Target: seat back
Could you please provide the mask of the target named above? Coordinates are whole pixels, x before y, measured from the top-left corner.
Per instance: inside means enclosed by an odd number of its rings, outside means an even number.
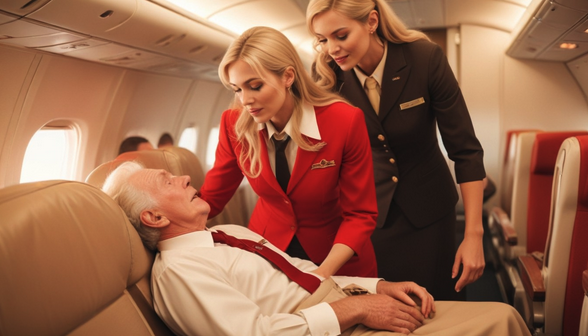
[[[527,236],[527,220],[528,192],[530,173],[530,167],[533,148],[537,131],[523,132],[518,133],[514,140],[516,149],[513,164],[513,172],[512,191],[510,211],[510,220],[517,233],[518,244],[509,251],[511,255],[506,257],[510,259],[516,258],[516,256],[526,252]]]
[[[195,188],[200,188],[204,181],[204,173],[199,160],[194,154],[185,148],[175,147],[167,147],[167,148],[156,150],[151,150],[135,151],[123,153],[113,160],[100,165],[91,172],[86,179],[86,182],[95,186],[101,188],[107,176],[116,168],[121,164],[128,161],[136,161],[148,168],[160,169],[164,169],[177,176],[187,175],[191,176],[192,184]]]
[[[500,206],[505,212],[509,217],[511,213],[512,195],[514,178],[515,160],[518,152],[517,143],[519,134],[527,132],[537,132],[537,130],[509,130],[506,135],[506,143],[502,168],[499,191],[500,199]]]
[[[586,268],[588,261],[588,250],[585,245],[588,240],[588,136],[577,136],[565,140],[561,146],[556,163],[553,183],[548,242],[546,246],[544,264],[542,271],[545,285],[545,332],[549,334],[569,336],[578,336],[583,295],[582,282],[582,273]]]
[[[141,310],[142,300],[136,301],[132,293],[140,292],[139,283],[150,271],[152,261],[135,230],[128,221],[124,213],[112,199],[96,188],[84,183],[68,181],[47,181],[10,186],[0,190],[0,211],[2,218],[0,231],[0,335],[172,335],[159,319]]]
[[[588,134],[586,131],[570,131],[566,132],[541,132],[536,135],[531,158],[528,194],[527,215],[527,252],[544,251],[548,232],[553,179],[556,160],[561,145],[566,138],[575,136]]]
[[[205,175],[200,162],[196,155],[187,149],[178,147],[167,147],[162,149],[137,151],[123,153],[113,160],[102,164],[93,170],[86,179],[86,182],[95,186],[101,188],[107,176],[117,167],[124,162],[131,161],[136,161],[142,164],[147,168],[160,169],[164,169],[177,176],[187,175],[191,177],[192,184],[197,190],[201,187],[204,181]],[[257,195],[252,190],[248,184],[240,187],[235,194],[227,204],[222,212],[215,217],[209,220],[207,224],[210,227],[219,224],[236,224],[246,226],[248,224],[251,213],[257,199]]]

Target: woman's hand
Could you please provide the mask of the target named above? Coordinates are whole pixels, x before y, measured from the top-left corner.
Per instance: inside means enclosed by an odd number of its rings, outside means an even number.
[[[471,235],[465,234],[464,239],[460,245],[456,254],[452,272],[452,278],[456,277],[459,271],[460,265],[463,265],[462,273],[456,285],[455,289],[458,293],[467,285],[474,282],[482,276],[485,265],[482,237],[482,234],[469,234]]]

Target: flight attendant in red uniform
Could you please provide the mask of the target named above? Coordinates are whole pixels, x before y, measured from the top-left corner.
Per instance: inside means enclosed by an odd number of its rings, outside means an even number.
[[[211,205],[211,218],[220,212],[232,196],[245,176],[259,197],[248,226],[252,230],[262,235],[278,247],[293,256],[309,259],[319,265],[316,273],[326,277],[334,275],[376,276],[377,270],[374,252],[370,237],[376,225],[377,207],[370,146],[362,111],[344,102],[341,97],[317,86],[306,71],[296,51],[288,39],[278,31],[267,27],[255,27],[245,32],[230,46],[219,67],[219,75],[223,84],[235,92],[234,108],[227,110],[222,115],[215,164],[207,174],[201,190],[202,198]]]

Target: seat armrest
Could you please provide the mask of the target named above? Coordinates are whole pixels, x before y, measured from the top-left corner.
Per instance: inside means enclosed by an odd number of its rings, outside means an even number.
[[[541,265],[532,255],[525,255],[523,256],[519,256],[518,260],[518,264],[521,276],[521,280],[528,296],[535,302],[545,302],[545,287],[542,275],[541,274]]]
[[[518,238],[517,233],[514,227],[511,222],[509,217],[504,210],[498,207],[494,207],[491,212],[491,215],[494,221],[498,226],[506,243],[511,246],[516,246],[518,243]]]

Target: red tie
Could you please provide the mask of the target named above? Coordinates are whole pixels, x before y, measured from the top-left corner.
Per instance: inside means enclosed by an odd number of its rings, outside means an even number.
[[[284,257],[272,250],[259,243],[250,240],[240,239],[229,235],[219,230],[212,232],[213,241],[225,244],[233,247],[237,247],[260,255],[275,265],[293,281],[297,283],[309,292],[314,293],[319,286],[321,282],[319,278],[310,274],[304,272],[300,270],[287,261]]]

